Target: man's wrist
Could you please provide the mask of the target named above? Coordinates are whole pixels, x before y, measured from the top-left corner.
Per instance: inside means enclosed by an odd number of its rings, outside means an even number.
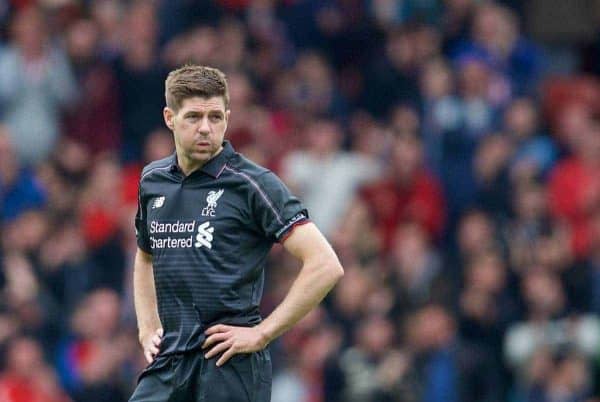
[[[146,328],[144,329],[139,329],[138,332],[138,339],[141,344],[145,338],[149,335],[154,334],[158,328],[154,329],[150,329]]]
[[[261,343],[265,348],[273,339],[273,337],[266,327],[264,321],[259,324],[255,327],[260,335],[261,339]]]

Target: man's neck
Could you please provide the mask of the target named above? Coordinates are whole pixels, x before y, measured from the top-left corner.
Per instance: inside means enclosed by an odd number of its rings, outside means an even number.
[[[218,155],[223,149],[222,145],[211,157],[211,158],[205,161],[201,161],[193,160],[188,158],[180,151],[176,149],[177,161],[178,165],[186,177],[195,171],[202,168],[203,166]]]

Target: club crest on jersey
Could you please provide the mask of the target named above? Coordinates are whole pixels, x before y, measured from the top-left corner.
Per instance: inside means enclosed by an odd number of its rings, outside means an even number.
[[[217,191],[211,190],[208,194],[206,200],[207,204],[205,208],[202,209],[201,216],[215,216],[215,211],[217,206],[217,202],[224,192],[225,190],[221,189]]]
[[[164,205],[165,197],[166,196],[161,196],[154,199],[152,205],[152,209],[155,209],[160,208]]]

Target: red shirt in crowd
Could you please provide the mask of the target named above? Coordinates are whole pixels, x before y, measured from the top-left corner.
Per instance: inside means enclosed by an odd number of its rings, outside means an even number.
[[[572,231],[572,248],[578,258],[588,254],[590,247],[590,220],[594,207],[600,207],[600,172],[592,167],[583,163],[580,159],[573,157],[558,164],[552,172],[549,183],[549,201],[550,211],[553,217],[567,223]]]
[[[411,183],[399,183],[391,178],[386,179],[363,188],[361,192],[361,197],[369,206],[375,224],[383,242],[384,251],[388,251],[391,247],[396,230],[401,223],[414,222],[419,224],[433,237],[439,236],[442,232],[445,220],[445,204],[441,187],[438,181],[423,169],[416,173]]]
[[[37,384],[29,378],[22,377],[8,373],[0,377],[0,401],[5,402],[66,402],[71,401],[60,391],[55,390],[49,393],[44,387]]]

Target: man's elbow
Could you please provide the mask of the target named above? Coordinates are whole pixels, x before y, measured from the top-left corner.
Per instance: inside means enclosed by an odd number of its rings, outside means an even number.
[[[331,257],[327,258],[323,265],[324,265],[329,281],[334,285],[342,278],[344,274],[344,270],[342,266],[336,256]]]

